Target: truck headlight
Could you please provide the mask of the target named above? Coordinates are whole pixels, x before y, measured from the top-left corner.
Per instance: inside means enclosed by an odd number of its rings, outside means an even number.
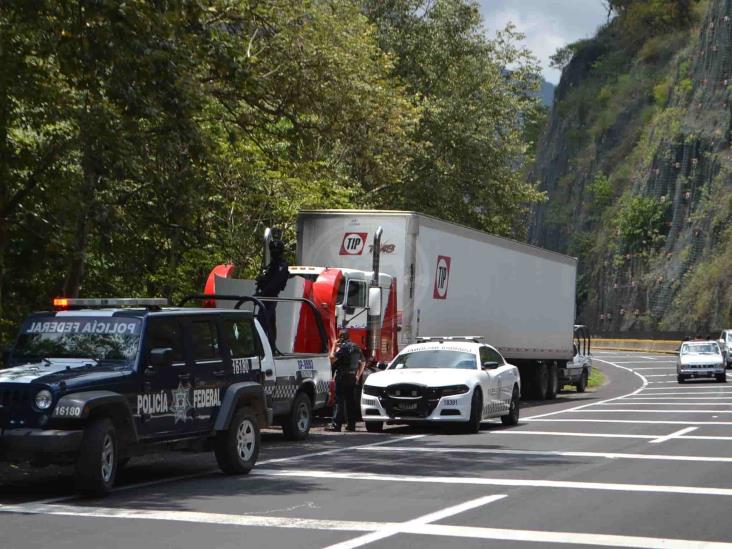
[[[52,394],[49,390],[43,389],[36,394],[34,401],[35,405],[38,410],[43,411],[48,410],[51,406],[53,402],[53,398]]]
[[[453,385],[455,386],[450,386],[438,388],[439,394],[442,397],[455,395],[464,394],[469,392],[469,387],[465,385]]]

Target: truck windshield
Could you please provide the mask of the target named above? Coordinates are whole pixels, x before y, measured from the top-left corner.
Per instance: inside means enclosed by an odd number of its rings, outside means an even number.
[[[718,347],[716,343],[710,342],[711,343],[693,344],[686,344],[682,346],[681,354],[719,354],[720,352]]]
[[[424,350],[401,354],[395,359],[390,369],[399,369],[403,368],[418,369],[430,368],[437,369],[441,368],[464,369],[477,369],[477,363],[475,354],[467,352],[440,350]]]
[[[134,360],[138,351],[141,329],[141,320],[134,318],[110,317],[34,317],[26,321],[22,328],[17,343],[12,352],[11,362],[16,363],[21,360],[38,360],[52,358],[89,358],[99,361],[103,360],[130,361]]]

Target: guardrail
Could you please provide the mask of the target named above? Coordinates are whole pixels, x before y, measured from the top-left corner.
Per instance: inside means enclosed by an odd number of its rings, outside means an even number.
[[[592,343],[593,349],[600,350],[633,351],[647,352],[651,353],[676,354],[683,338],[676,340],[643,339],[615,338],[607,338],[593,337]]]

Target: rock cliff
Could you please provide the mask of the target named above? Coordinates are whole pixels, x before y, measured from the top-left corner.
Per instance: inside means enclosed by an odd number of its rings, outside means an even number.
[[[637,36],[620,15],[612,20],[593,38],[573,45],[574,55],[564,69],[546,129],[539,144],[533,175],[549,198],[533,212],[529,232],[530,242],[579,257],[580,263],[578,286],[578,319],[604,331],[651,330],[707,330],[732,325],[732,157],[732,0],[710,0],[696,4],[686,25],[655,28]]]

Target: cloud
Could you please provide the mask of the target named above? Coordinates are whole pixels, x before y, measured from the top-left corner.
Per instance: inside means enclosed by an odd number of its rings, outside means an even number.
[[[599,26],[607,21],[607,12],[602,0],[479,0],[486,30],[491,37],[510,22],[514,24],[517,30],[526,36],[523,43],[540,61],[545,79],[556,84],[561,76],[560,72],[549,67],[549,58],[558,48],[580,39],[593,36]]]

